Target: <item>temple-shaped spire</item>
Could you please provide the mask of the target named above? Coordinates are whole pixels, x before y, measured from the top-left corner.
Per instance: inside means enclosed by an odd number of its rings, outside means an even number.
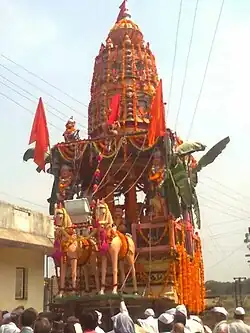
[[[120,11],[117,18],[116,23],[120,21],[125,18],[131,18],[131,16],[127,7],[127,0],[124,0],[120,6],[120,8],[119,6]]]

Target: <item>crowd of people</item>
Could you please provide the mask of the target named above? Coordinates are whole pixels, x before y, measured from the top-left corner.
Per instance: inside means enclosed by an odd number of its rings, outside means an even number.
[[[234,312],[234,319],[228,322],[228,313],[224,307],[215,307],[205,313],[201,317],[189,314],[188,309],[183,305],[179,305],[175,308],[169,309],[163,313],[157,318],[153,309],[147,309],[144,313],[144,318],[133,321],[123,300],[121,301],[119,313],[112,317],[113,329],[110,333],[183,333],[250,333],[250,327],[244,322],[245,310],[241,307],[237,307]],[[63,321],[62,316],[53,312],[45,312],[39,313],[33,308],[25,308],[21,306],[11,311],[0,311],[0,333],[108,333],[105,329],[105,323],[102,322],[102,313],[96,310],[90,311],[84,311],[77,317],[71,316]]]

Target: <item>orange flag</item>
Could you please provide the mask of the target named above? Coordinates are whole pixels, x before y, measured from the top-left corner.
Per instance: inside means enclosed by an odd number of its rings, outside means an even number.
[[[166,132],[165,115],[165,110],[163,100],[162,84],[162,80],[161,79],[156,90],[156,93],[151,106],[151,119],[148,132],[148,136],[149,146],[152,146],[155,142],[158,137],[160,137],[165,136]]]
[[[42,100],[42,98],[39,98],[39,102],[37,108],[33,124],[30,136],[29,144],[34,143],[35,141],[34,161],[44,172],[45,170],[45,154],[48,150],[49,146],[49,136],[46,117],[45,112],[44,106]]]

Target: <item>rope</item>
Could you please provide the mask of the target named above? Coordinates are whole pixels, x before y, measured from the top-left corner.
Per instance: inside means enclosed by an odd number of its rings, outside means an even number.
[[[106,199],[117,190],[120,186],[125,180],[128,176],[133,168],[139,157],[141,152],[141,151],[140,149],[138,154],[137,152],[137,155],[130,168],[123,178],[122,179],[120,183],[107,195],[102,199],[104,200]],[[145,136],[144,141],[142,147],[143,148],[145,144],[147,136]]]
[[[128,190],[123,193],[124,195],[128,193],[137,183],[141,177],[143,175],[149,164],[150,163],[153,156],[153,153],[152,153],[147,163],[143,169],[141,173],[134,183],[130,186]]]
[[[119,143],[119,145],[116,153],[106,172],[102,178],[96,191],[93,192],[92,196],[94,196],[97,192],[99,187],[103,182],[110,170],[114,163],[119,152],[121,148],[123,143],[124,143],[124,138],[122,138]]]
[[[124,162],[117,170],[112,176],[113,177],[115,177],[124,166],[130,158],[132,155],[132,154],[131,152],[129,156],[128,156]],[[105,183],[98,187],[97,192],[107,185],[108,181],[105,182]]]
[[[129,269],[128,273],[127,274],[122,285],[120,289],[122,291],[124,288],[127,280],[131,272],[132,268],[132,265]],[[139,255],[139,252],[138,252],[134,260],[134,265]]]

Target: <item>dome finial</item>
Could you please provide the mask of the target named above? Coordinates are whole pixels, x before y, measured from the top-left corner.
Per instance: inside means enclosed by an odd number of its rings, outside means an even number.
[[[119,6],[120,11],[118,15],[116,23],[125,18],[131,18],[131,16],[126,5],[127,5],[127,0],[124,0],[120,6],[120,8]]]

